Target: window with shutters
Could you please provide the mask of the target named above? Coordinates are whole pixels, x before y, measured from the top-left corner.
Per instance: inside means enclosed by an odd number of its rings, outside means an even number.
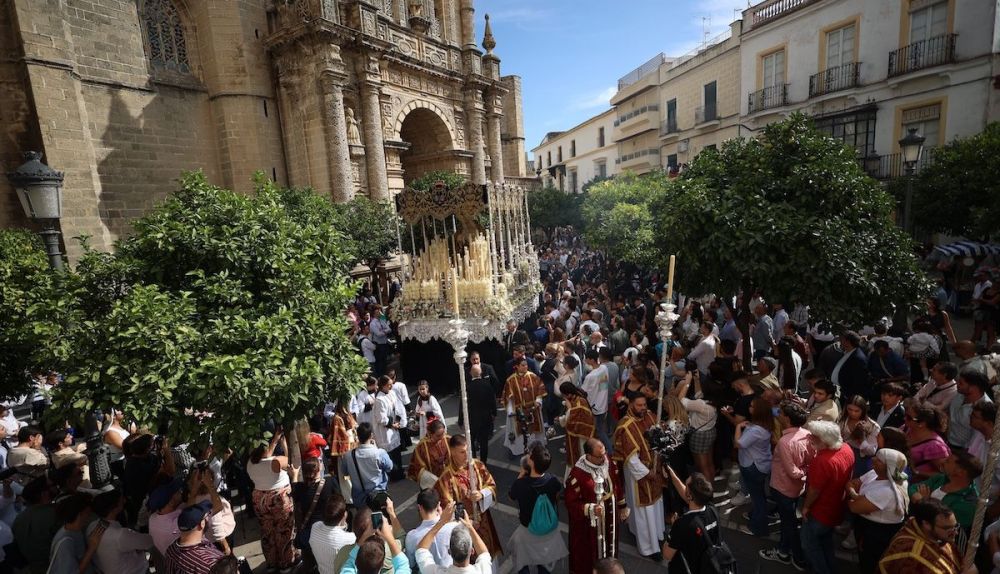
[[[186,43],[184,23],[176,6],[171,0],[141,0],[139,4],[139,16],[145,35],[147,57],[155,70],[167,70],[186,74],[192,72]]]
[[[785,50],[779,50],[766,56],[762,60],[762,68],[763,88],[767,88],[784,84],[785,82]]]
[[[947,34],[947,23],[948,1],[931,3],[913,10],[910,14],[910,30],[909,41],[912,44]],[[920,4],[914,3],[915,5],[920,6]]]
[[[854,24],[849,25],[826,33],[826,70],[832,70],[843,65],[849,64],[854,62],[855,56],[854,51],[856,28]]]
[[[901,120],[901,134],[906,135],[910,128],[917,128],[917,133],[925,138],[924,145],[925,149],[936,147],[941,144],[941,103],[903,110]]]

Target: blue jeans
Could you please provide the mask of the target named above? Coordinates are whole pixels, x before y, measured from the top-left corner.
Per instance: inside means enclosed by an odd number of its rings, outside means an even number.
[[[607,413],[602,413],[604,414],[595,415],[596,438],[604,444],[609,455],[611,454],[612,446],[607,430]],[[574,460],[571,464],[575,464]]]
[[[813,571],[819,574],[833,574],[835,557],[834,552],[834,528],[826,525],[809,516],[804,520],[800,532],[802,548],[807,560]]]
[[[749,526],[754,535],[767,537],[768,533],[768,521],[767,516],[768,512],[765,485],[769,475],[760,471],[754,464],[747,467],[740,466],[740,472],[741,482],[751,499],[750,521]]]
[[[796,511],[799,499],[787,497],[772,487],[771,496],[776,503],[780,521],[780,540],[778,548],[781,553],[790,555],[799,563],[805,562],[798,529],[799,527]]]

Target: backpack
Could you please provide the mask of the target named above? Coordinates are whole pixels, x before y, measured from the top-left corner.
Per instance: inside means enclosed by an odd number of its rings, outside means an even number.
[[[714,521],[716,525],[716,535],[713,541],[703,519],[698,519],[695,523],[706,532],[708,546],[698,561],[698,574],[738,574],[737,561],[727,543],[722,539],[721,526],[718,515],[714,508],[708,507],[705,512],[711,516],[710,522]],[[693,572],[685,560],[689,572]]]
[[[558,527],[559,523],[558,515],[548,495],[543,493],[539,493],[532,511],[531,519],[527,527],[530,533],[537,536],[543,536],[549,534]]]

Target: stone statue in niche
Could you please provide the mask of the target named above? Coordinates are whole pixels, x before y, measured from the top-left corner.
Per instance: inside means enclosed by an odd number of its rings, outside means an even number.
[[[362,143],[361,135],[359,127],[359,123],[355,116],[354,110],[351,107],[346,108],[347,135],[349,144],[354,145],[361,145]]]

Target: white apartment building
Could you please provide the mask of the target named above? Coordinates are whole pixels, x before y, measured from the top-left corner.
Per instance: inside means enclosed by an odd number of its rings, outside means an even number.
[[[870,173],[882,178],[897,177],[902,171],[898,141],[912,127],[926,138],[925,147],[932,148],[980,132],[988,121],[997,119],[997,101],[1000,97],[997,56],[1000,51],[1000,24],[997,19],[998,2],[991,0],[766,0],[744,11],[741,44],[742,123],[756,129],[798,110],[812,116],[821,129],[855,147]]]
[[[608,177],[615,174],[616,147],[611,137],[615,116],[612,108],[566,131],[548,133],[537,147],[532,150],[536,172],[542,180],[543,185],[550,185],[567,192],[578,193],[582,191],[582,185],[597,177]]]

